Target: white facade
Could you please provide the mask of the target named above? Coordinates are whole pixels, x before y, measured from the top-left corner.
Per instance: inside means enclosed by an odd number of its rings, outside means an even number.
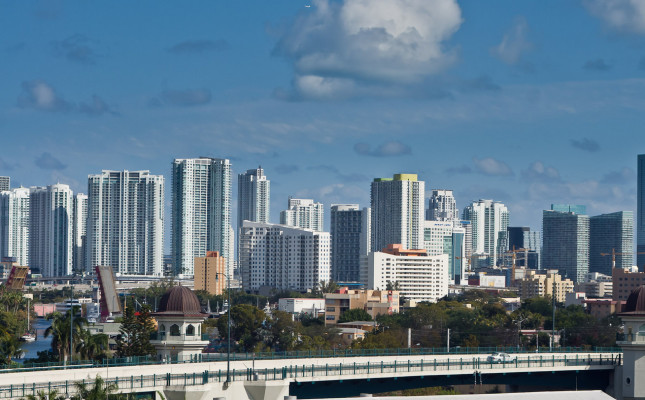
[[[428,255],[437,255],[444,254],[444,245],[447,240],[452,240],[452,233],[455,228],[452,222],[440,221],[424,221],[424,249],[428,251]]]
[[[117,272],[127,275],[162,275],[163,268],[164,198],[164,177],[160,175],[150,175],[148,171],[104,171],[100,174],[88,176],[87,269],[101,265],[112,266]]]
[[[455,199],[452,190],[447,190],[433,189],[431,197],[429,200],[429,206],[426,215],[426,220],[435,221],[451,221],[459,219],[459,212],[457,208]]]
[[[293,290],[303,292],[314,289],[319,286],[321,281],[330,281],[330,233],[274,224],[267,224],[244,221],[241,232],[240,245],[240,269],[242,274],[243,286],[245,290],[257,292],[261,287],[266,287],[284,290]]]
[[[401,295],[411,300],[435,302],[448,294],[449,279],[448,272],[448,254],[430,256],[416,255],[394,255],[382,252],[371,252],[363,261],[364,276],[366,289],[386,289],[388,282],[397,283]]]
[[[278,302],[278,310],[294,314],[306,313],[315,316],[321,311],[325,310],[325,298],[280,298]]]
[[[68,185],[58,184],[50,186],[30,188],[30,203],[29,264],[30,268],[39,270],[44,277],[71,275],[72,269],[73,253],[72,249],[73,237],[72,219],[73,201],[73,193]]]
[[[16,189],[0,192],[0,258],[9,257],[15,258],[18,265],[25,266],[29,265],[30,200],[30,191],[26,188],[16,188]]]
[[[315,202],[311,199],[301,199],[289,198],[288,205],[288,209],[281,211],[280,218],[280,223],[284,225],[316,230],[317,231],[323,231],[324,213],[323,204]]]
[[[207,251],[218,251],[226,260],[227,274],[232,277],[234,264],[231,216],[231,162],[227,159],[205,158],[196,158],[192,159],[175,159],[173,163],[172,176],[172,238],[171,242],[173,265],[177,274],[193,275],[194,257],[204,257]]]
[[[464,209],[464,219],[471,221],[472,227],[472,254],[487,256],[489,265],[495,265],[498,258],[502,255],[506,248],[507,240],[507,231],[509,224],[509,212],[507,208],[504,204],[490,200],[479,200],[478,202],[474,202]]]
[[[244,173],[238,175],[238,228],[242,226],[242,221],[246,220],[256,222],[269,223],[270,209],[270,182],[264,174],[264,170],[260,167],[256,169],[249,169]]]
[[[424,243],[423,236],[424,206],[424,198],[425,182],[417,180],[417,174],[397,174],[392,178],[376,178],[371,185],[371,251],[379,251],[391,244],[402,244],[405,249],[423,249]]]
[[[88,205],[88,196],[80,193],[73,196],[73,219],[72,223],[73,235],[73,271],[80,272],[87,270],[86,256],[87,240],[87,227]]]

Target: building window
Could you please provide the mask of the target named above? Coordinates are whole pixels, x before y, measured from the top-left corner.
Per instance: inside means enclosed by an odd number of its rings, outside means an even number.
[[[178,325],[177,324],[173,324],[170,328],[170,336],[180,336],[180,329]]]
[[[186,336],[194,336],[195,333],[195,329],[193,325],[191,323],[186,329]]]

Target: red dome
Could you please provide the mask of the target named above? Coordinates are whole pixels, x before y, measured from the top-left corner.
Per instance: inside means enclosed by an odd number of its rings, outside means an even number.
[[[195,294],[189,288],[182,286],[174,286],[164,294],[160,302],[158,310],[155,314],[165,314],[202,315],[200,302]]]

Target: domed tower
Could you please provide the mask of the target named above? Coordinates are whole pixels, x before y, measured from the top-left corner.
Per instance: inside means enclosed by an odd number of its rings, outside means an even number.
[[[628,298],[622,313],[618,314],[621,318],[624,324],[625,337],[623,341],[616,342],[623,350],[622,387],[623,399],[645,398],[645,377],[642,372],[645,371],[645,285],[633,291]]]
[[[207,346],[208,341],[202,340],[201,323],[206,319],[207,314],[201,312],[201,306],[197,297],[189,288],[181,286],[175,286],[168,290],[161,299],[158,310],[151,315],[157,320],[158,331],[156,339],[150,342],[155,346],[159,359],[169,359],[183,361],[194,359],[202,353],[202,349]]]

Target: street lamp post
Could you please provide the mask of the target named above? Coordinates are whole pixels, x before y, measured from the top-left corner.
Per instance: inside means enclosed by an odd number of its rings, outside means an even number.
[[[223,275],[227,280],[227,299],[228,304],[227,311],[227,328],[228,332],[227,337],[227,362],[226,385],[228,385],[231,383],[230,374],[230,365],[231,343],[231,317],[230,312],[231,308],[230,291],[230,279],[229,275],[221,272],[216,272],[216,277]]]

